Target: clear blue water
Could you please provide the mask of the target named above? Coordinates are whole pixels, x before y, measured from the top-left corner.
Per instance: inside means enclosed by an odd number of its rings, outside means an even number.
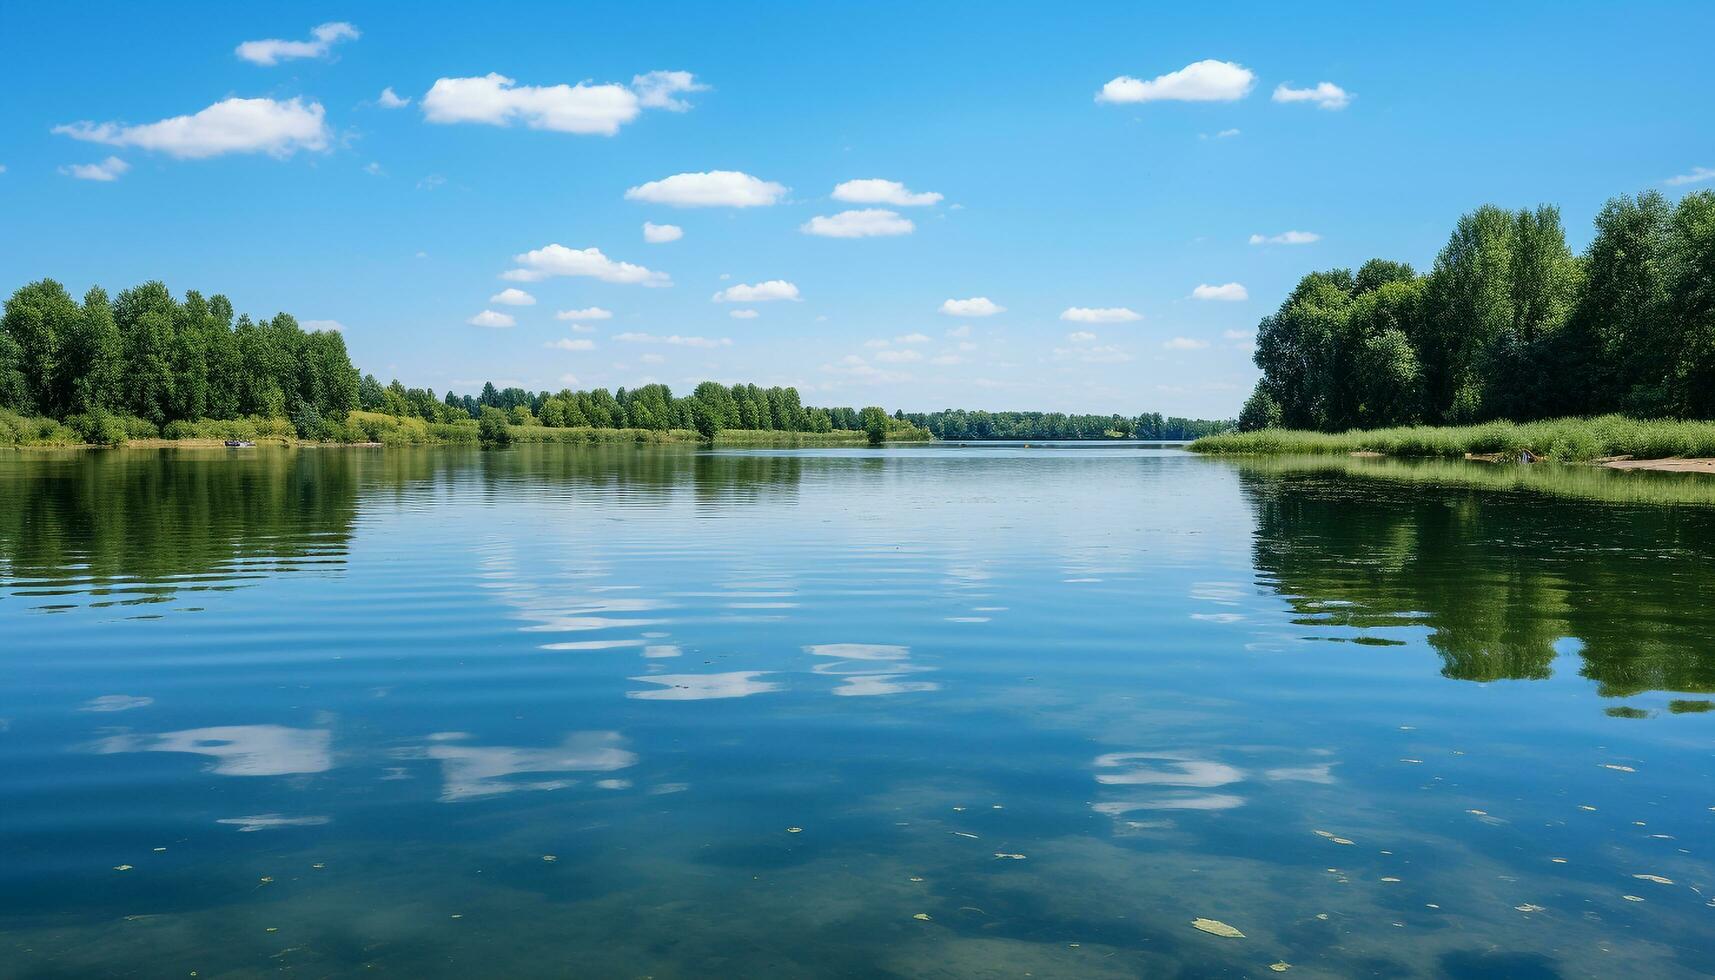
[[[508,450],[129,451],[0,457],[0,976],[888,976],[1263,976],[1278,962],[1302,976],[1693,976],[1715,971],[1715,710],[1715,508],[1618,504],[1250,466],[1131,446],[758,451],[523,446]],[[1195,917],[1230,923],[1243,939],[1197,931]]]

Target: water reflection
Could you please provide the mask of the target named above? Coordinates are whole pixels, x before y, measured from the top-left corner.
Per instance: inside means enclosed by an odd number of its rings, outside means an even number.
[[[1548,678],[1563,652],[1577,652],[1585,675],[1605,697],[1625,697],[1647,691],[1715,692],[1715,663],[1704,618],[1708,596],[1715,595],[1715,510],[1589,503],[1543,495],[1350,478],[1348,473],[1246,466],[1240,469],[1241,484],[1255,514],[1254,561],[1260,582],[1277,591],[1300,614],[1296,623],[1326,637],[1373,643],[1396,642],[1421,628],[1442,660],[1444,677],[1475,681]],[[1637,587],[1643,569],[1648,569],[1648,586]]]
[[[756,680],[772,672],[766,671],[734,671],[720,673],[698,674],[658,674],[629,678],[633,681],[661,685],[657,688],[627,692],[626,697],[641,700],[681,701],[738,698],[782,690],[782,683]]]
[[[268,776],[322,773],[332,767],[332,731],[262,724],[195,728],[153,735],[135,734],[118,734],[105,737],[94,743],[91,750],[99,754],[142,752],[186,753],[208,756],[215,759],[207,771],[225,776]]]
[[[835,643],[805,646],[805,651],[817,657],[831,658],[831,662],[817,663],[813,669],[816,674],[837,676],[842,683],[831,692],[837,696],[875,696],[934,691],[941,687],[938,682],[905,679],[910,674],[934,670],[934,667],[909,663],[910,651],[908,646],[859,643]]]
[[[420,750],[421,757],[440,761],[442,777],[441,802],[460,802],[514,792],[556,790],[576,785],[577,780],[568,778],[536,779],[513,779],[520,775],[584,772],[609,772],[634,766],[639,756],[624,747],[625,739],[616,731],[584,731],[567,734],[559,745],[546,748],[507,746],[485,746],[462,744],[472,736],[461,732],[439,733],[431,738],[431,744]]]

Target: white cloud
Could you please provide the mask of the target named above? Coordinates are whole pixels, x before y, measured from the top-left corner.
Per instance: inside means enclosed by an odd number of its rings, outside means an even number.
[[[606,282],[624,284],[639,284],[649,287],[671,286],[671,279],[664,273],[650,270],[642,266],[608,259],[598,248],[574,249],[555,243],[515,256],[513,260],[519,267],[502,274],[502,278],[512,281],[534,282],[554,276],[579,276],[595,278]]]
[[[1241,130],[1237,128],[1230,128],[1219,131],[1216,135],[1218,139],[1223,139],[1236,137],[1241,134]]]
[[[836,185],[831,195],[834,199],[850,203],[869,204],[884,204],[902,207],[934,205],[943,199],[943,194],[932,192],[911,192],[902,182],[872,178],[846,181]]]
[[[98,124],[87,121],[53,127],[53,132],[80,140],[115,146],[130,146],[164,153],[178,158],[199,159],[230,153],[266,152],[282,158],[300,149],[318,151],[327,148],[330,134],[325,124],[323,107],[314,101],[306,105],[299,97],[288,100],[230,98],[212,105],[196,113],[133,126],[110,122]]]
[[[947,330],[946,335],[953,338],[965,338],[971,335],[972,329],[970,325],[966,324]]]
[[[639,98],[631,89],[617,83],[538,86],[518,86],[515,81],[495,72],[482,77],[438,78],[420,104],[426,121],[439,124],[472,123],[507,126],[516,120],[533,129],[580,134],[615,135],[621,126],[632,121],[641,112]]]
[[[410,98],[397,95],[391,87],[385,87],[377,98],[377,105],[386,109],[398,109],[406,106],[412,101]]]
[[[130,169],[130,165],[118,157],[110,156],[102,161],[91,164],[72,164],[60,168],[61,173],[83,180],[110,182],[116,180]]]
[[[1097,97],[1097,101],[1113,103],[1136,103],[1167,100],[1176,101],[1230,101],[1242,98],[1250,91],[1255,79],[1254,72],[1237,64],[1209,59],[1192,63],[1184,68],[1147,81],[1128,76],[1119,76],[1105,84]]]
[[[1669,186],[1681,186],[1715,180],[1715,169],[1700,166],[1696,166],[1689,172],[1668,178],[1663,182]]]
[[[1076,331],[1071,333],[1067,334],[1066,339],[1073,343],[1088,343],[1097,340],[1097,335],[1092,332],[1086,331]]]
[[[733,345],[731,338],[709,338],[697,336],[683,336],[679,335],[659,336],[646,333],[630,332],[616,335],[613,339],[621,342],[647,344],[663,344],[706,349]]]
[[[963,317],[985,317],[1001,313],[1006,309],[983,296],[966,299],[949,299],[943,302],[939,309],[942,314]]]
[[[489,302],[515,306],[528,306],[535,305],[537,299],[532,295],[520,289],[514,288],[507,288],[489,297]]]
[[[740,171],[718,171],[682,173],[630,188],[624,194],[626,199],[679,207],[749,207],[774,205],[789,190],[781,184],[763,180]]]
[[[729,316],[735,319],[756,319],[759,315],[758,311],[751,309],[736,309],[729,312]]]
[[[1255,336],[1255,331],[1250,329],[1228,329],[1223,332],[1223,338],[1232,341],[1247,341],[1251,339]]]
[[[1123,307],[1113,308],[1089,308],[1071,307],[1062,312],[1058,318],[1066,321],[1088,323],[1103,323],[1126,322],[1141,320],[1143,316],[1128,308]]]
[[[712,302],[737,302],[746,303],[785,300],[797,300],[801,298],[798,288],[792,283],[782,280],[771,280],[752,285],[746,284],[736,284],[714,294]]]
[[[572,323],[569,328],[576,333],[595,333],[597,328],[580,323]]]
[[[692,73],[684,71],[666,71],[658,70],[634,76],[631,85],[642,106],[649,108],[660,108],[675,112],[684,112],[691,108],[690,104],[674,96],[681,94],[708,90],[709,86],[697,82]]]
[[[436,174],[430,174],[420,179],[416,185],[418,189],[431,191],[438,188],[446,183],[446,177]]]
[[[385,176],[384,168],[377,162],[372,161],[363,168],[364,172],[373,176]]]
[[[930,343],[930,338],[924,334],[915,332],[894,338],[894,342],[904,345],[918,345]]]
[[[663,355],[652,352],[639,355],[639,361],[649,364],[659,364],[664,363],[666,359]]]
[[[467,323],[476,326],[490,328],[507,328],[515,325],[515,318],[508,314],[485,309],[480,313],[470,318]]]
[[[1289,230],[1276,235],[1268,236],[1260,234],[1252,234],[1249,238],[1249,244],[1254,245],[1272,244],[1281,245],[1298,245],[1314,243],[1320,240],[1321,236],[1316,233],[1293,230]]]
[[[907,363],[922,360],[923,355],[918,351],[910,349],[900,350],[879,350],[874,356],[875,361],[883,363]]]
[[[1311,88],[1293,88],[1288,84],[1280,84],[1273,92],[1273,101],[1282,103],[1305,102],[1314,102],[1318,108],[1326,110],[1337,110],[1345,108],[1354,96],[1331,82],[1324,81]]]
[[[885,348],[891,345],[891,341],[884,338],[877,338],[864,341],[865,348]]]
[[[1202,349],[1208,347],[1208,343],[1202,340],[1184,337],[1175,337],[1165,341],[1162,345],[1164,349],[1182,351]]]
[[[1242,301],[1248,299],[1248,292],[1242,284],[1234,282],[1220,285],[1199,284],[1192,292],[1192,297],[1199,300],[1212,301]]]
[[[803,233],[825,237],[848,238],[887,236],[910,234],[914,229],[914,223],[893,211],[884,209],[846,210],[832,216],[816,216],[799,228]]]
[[[599,307],[589,307],[591,308],[557,311],[554,317],[558,320],[604,320],[611,319],[614,314],[609,310]]]
[[[304,331],[317,332],[324,331],[338,333],[343,333],[347,329],[339,321],[328,319],[319,320],[313,319],[299,322]]]
[[[345,22],[329,22],[314,27],[311,31],[312,41],[290,41],[278,39],[247,41],[240,43],[235,50],[237,56],[258,65],[269,66],[288,60],[326,57],[335,43],[345,40],[354,40],[362,36],[354,26]]]
[[[911,380],[911,375],[903,373],[883,370],[868,363],[861,357],[855,354],[846,356],[836,364],[825,364],[820,367],[823,372],[844,375],[877,383],[893,383]]]
[[[644,240],[648,243],[665,243],[680,240],[683,236],[683,231],[681,227],[669,224],[659,225],[646,221],[642,225]]]
[[[543,344],[547,348],[568,351],[587,351],[595,349],[595,345],[593,341],[586,339],[578,339],[562,338]]]
[[[930,358],[928,363],[940,366],[947,366],[960,364],[965,362],[965,358],[956,354],[943,354]]]

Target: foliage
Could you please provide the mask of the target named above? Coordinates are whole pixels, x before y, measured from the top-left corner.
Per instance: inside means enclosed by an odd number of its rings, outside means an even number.
[[[1190,439],[1231,428],[1232,422],[1164,417],[1158,413],[1146,413],[1136,416],[1022,412],[997,412],[957,410],[946,410],[932,413],[904,413],[903,418],[937,438],[953,440],[1022,440],[1027,439],[1094,440],[1107,439],[1176,440]]]
[[[511,444],[513,438],[511,426],[506,413],[494,406],[485,406],[482,410],[478,423],[480,441],[484,447],[504,447]]]
[[[1244,429],[1267,427],[1269,400],[1279,407],[1281,426],[1337,432],[1353,426],[1394,426],[1419,422],[1459,424],[1502,418],[1525,420],[1620,411],[1639,416],[1715,417],[1715,192],[1694,193],[1672,206],[1658,193],[1612,199],[1596,219],[1596,235],[1581,258],[1567,248],[1557,209],[1547,206],[1512,212],[1488,205],[1462,217],[1426,276],[1403,264],[1373,260],[1358,271],[1332,270],[1306,275],[1276,312],[1260,321],[1255,360],[1263,372]]]
[[[1307,430],[1269,429],[1204,437],[1191,444],[1192,451],[1224,455],[1256,455],[1377,453],[1385,456],[1463,458],[1466,454],[1516,456],[1526,451],[1538,457],[1560,461],[1586,461],[1613,456],[1651,458],[1715,456],[1715,422],[1668,420],[1641,420],[1616,414],[1591,418],[1576,417],[1520,423],[1497,421],[1458,427],[1411,426],[1332,433]]]

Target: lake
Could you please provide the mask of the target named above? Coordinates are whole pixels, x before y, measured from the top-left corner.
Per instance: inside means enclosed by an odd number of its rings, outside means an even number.
[[[1244,463],[1131,445],[744,451],[641,448],[135,450],[0,455],[0,972],[5,977],[470,976],[1264,976],[1277,964],[1301,976],[1694,976],[1715,968],[1715,489],[1693,477],[1531,467],[1530,486],[1480,464]],[[1242,939],[1194,929],[1198,917],[1231,925]]]

